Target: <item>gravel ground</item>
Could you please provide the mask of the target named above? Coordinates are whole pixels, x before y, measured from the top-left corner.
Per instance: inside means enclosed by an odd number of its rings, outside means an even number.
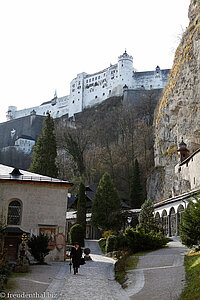
[[[185,278],[185,273],[183,264],[184,260],[184,255],[188,250],[176,238],[174,241],[169,243],[169,247],[149,253],[145,256],[141,256],[136,269],[128,272],[127,279],[127,288],[124,290],[114,279],[114,260],[103,255],[98,245],[97,241],[87,241],[85,246],[91,248],[91,253],[92,261],[88,261],[79,269],[79,273],[75,275],[69,272],[69,263],[57,262],[46,265],[38,266],[40,265],[31,266],[31,273],[13,279],[18,285],[14,292],[10,291],[9,299],[26,299],[65,300],[158,300],[174,300],[178,298],[184,286]],[[3,298],[1,294],[0,292],[0,298]]]
[[[149,253],[145,256],[141,256],[138,264],[136,269],[129,272],[128,275],[128,287],[126,290],[129,295],[131,300],[173,300],[178,299],[179,296],[184,287],[185,280],[184,259],[184,254],[189,250],[181,244],[177,238],[174,238],[174,240],[168,244],[169,248],[165,248]]]

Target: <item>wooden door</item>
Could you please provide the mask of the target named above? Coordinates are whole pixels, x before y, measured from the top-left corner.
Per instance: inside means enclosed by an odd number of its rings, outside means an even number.
[[[4,244],[4,248],[6,248],[6,258],[8,261],[12,261],[17,259],[18,255],[18,251],[19,239],[18,237],[5,237]]]

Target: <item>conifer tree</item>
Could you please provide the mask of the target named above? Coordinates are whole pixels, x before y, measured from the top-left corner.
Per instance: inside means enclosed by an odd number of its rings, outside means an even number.
[[[152,231],[158,231],[158,225],[156,224],[156,220],[154,216],[154,206],[152,201],[150,200],[152,199],[147,199],[142,205],[141,210],[139,216],[139,224],[137,227],[138,230],[144,230],[145,233],[148,233]]]
[[[108,173],[104,173],[99,183],[92,206],[92,215],[91,219],[92,225],[97,227],[101,230],[104,230],[113,229],[114,224],[111,217],[112,213],[117,211],[121,208],[121,204],[118,192],[114,186],[114,185],[109,174]]]
[[[83,228],[85,234],[86,224],[86,204],[85,191],[85,187],[83,183],[81,181],[79,188],[78,198],[77,207],[77,223],[81,225]]]
[[[158,227],[156,223],[156,221],[154,215],[154,205],[150,198],[142,204],[141,209],[139,216],[139,224],[137,227],[138,230],[142,230],[141,229],[146,233],[148,233],[152,231],[158,231]]]
[[[57,177],[58,175],[58,169],[56,165],[57,148],[56,143],[56,139],[54,131],[54,121],[48,112],[47,116],[44,121],[44,126],[42,130],[42,132],[37,141],[33,151],[32,162],[29,171],[32,172],[52,177]]]
[[[132,179],[131,183],[130,192],[130,203],[132,208],[140,208],[144,200],[143,196],[143,192],[141,183],[140,178],[140,173],[138,160],[136,159],[134,164],[133,171]]]
[[[196,202],[195,203],[191,201],[186,209],[182,214],[181,220],[181,224],[179,226],[180,232],[180,236],[182,243],[190,248],[195,247],[200,250],[200,199],[196,198]]]

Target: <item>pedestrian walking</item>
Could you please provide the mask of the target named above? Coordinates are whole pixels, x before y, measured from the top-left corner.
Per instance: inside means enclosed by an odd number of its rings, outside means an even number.
[[[82,250],[77,241],[73,247],[72,247],[70,255],[70,258],[72,258],[72,262],[74,271],[74,276],[77,272],[78,274],[78,268],[80,267],[82,255]]]

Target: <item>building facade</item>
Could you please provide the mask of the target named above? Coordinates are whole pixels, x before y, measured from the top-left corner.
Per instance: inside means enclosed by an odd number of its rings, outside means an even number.
[[[69,182],[32,173],[22,170],[12,168],[4,165],[0,165],[0,208],[3,214],[4,234],[4,246],[7,250],[7,260],[15,260],[18,256],[18,249],[22,239],[22,234],[26,234],[27,236],[38,235],[40,232],[46,234],[50,240],[49,244],[50,252],[46,258],[47,261],[64,261],[65,256],[66,234],[66,221],[67,197],[68,189],[72,184]]]
[[[9,150],[14,147],[17,151],[20,151],[26,154],[30,154],[35,144],[35,140],[32,137],[23,135],[19,137],[15,140],[15,144],[14,146],[10,146],[4,147],[1,149],[4,153],[5,152]]]
[[[173,196],[170,198],[155,204],[155,216],[158,222],[162,227],[165,235],[170,236],[175,236],[179,235],[179,225],[181,221],[181,216],[182,212],[186,209],[190,201],[196,201],[196,198],[200,198],[200,162],[200,148],[193,153],[189,154],[189,152],[187,149],[187,145],[182,141],[179,145],[178,151],[179,153],[179,163],[175,167],[175,172],[177,176],[177,180],[180,186],[180,190],[184,190],[186,185],[188,188],[188,190],[176,196]]]
[[[163,89],[168,79],[169,69],[161,70],[158,65],[154,71],[140,72],[136,72],[133,66],[133,58],[125,52],[118,57],[118,63],[96,73],[92,74],[88,74],[84,72],[77,75],[77,77],[72,80],[70,84],[70,95],[62,97],[57,97],[56,91],[53,100],[42,103],[40,106],[24,109],[18,111],[16,106],[9,106],[7,114],[7,120],[18,118],[34,114],[45,116],[48,111],[54,119],[55,118],[68,114],[69,118],[75,114],[81,112],[85,109],[101,103],[103,101],[110,97],[123,95],[123,88],[135,90],[140,90]]]

